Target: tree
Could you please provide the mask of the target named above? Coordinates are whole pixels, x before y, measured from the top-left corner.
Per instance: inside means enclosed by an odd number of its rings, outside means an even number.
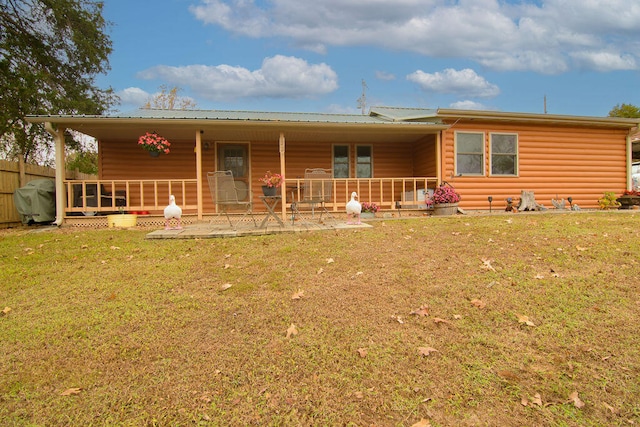
[[[143,108],[150,109],[173,109],[186,110],[195,108],[196,104],[194,100],[190,98],[177,96],[182,89],[177,87],[174,87],[168,91],[166,85],[160,85],[160,92],[147,101]]]
[[[103,2],[87,0],[0,0],[0,151],[9,159],[19,158],[26,162],[38,161],[52,147],[52,137],[39,125],[32,125],[25,121],[25,116],[31,114],[103,114],[117,99],[111,89],[103,90],[96,87],[95,77],[109,70],[108,56],[112,50],[111,40],[105,33],[108,24],[102,16]],[[70,134],[68,140],[72,141]]]
[[[635,118],[640,118],[640,108],[636,106],[630,104],[626,104],[622,103],[624,104],[616,105],[609,113],[609,117]]]

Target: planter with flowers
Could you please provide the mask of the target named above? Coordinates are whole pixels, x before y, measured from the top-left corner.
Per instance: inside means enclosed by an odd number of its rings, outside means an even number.
[[[636,191],[630,191],[626,190],[621,196],[617,198],[617,201],[620,205],[619,209],[639,209],[640,205],[640,192]]]
[[[427,205],[433,205],[433,211],[434,215],[452,215],[457,213],[458,209],[458,204],[460,200],[460,194],[456,191],[454,187],[444,181],[442,184],[435,189],[433,195],[430,199],[431,203],[427,202]]]
[[[266,171],[268,172],[262,177],[258,180],[262,183],[262,189],[264,196],[272,197],[277,195],[277,189],[282,185],[283,177],[281,174],[275,174],[270,171]]]
[[[170,142],[165,138],[159,135],[155,132],[148,132],[139,137],[138,143],[142,148],[146,150],[150,153],[151,157],[158,157],[162,153],[169,154],[170,150]]]
[[[375,214],[379,209],[378,205],[372,202],[371,203],[367,202],[363,202],[361,205],[362,208],[360,217],[363,218],[375,218]]]

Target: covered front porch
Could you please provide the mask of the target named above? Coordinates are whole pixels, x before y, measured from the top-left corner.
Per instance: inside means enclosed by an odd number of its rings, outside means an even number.
[[[374,113],[367,116],[326,114],[151,110],[140,110],[131,115],[33,117],[30,121],[44,124],[56,141],[56,162],[63,165],[65,131],[73,130],[95,137],[98,141],[99,174],[96,180],[75,181],[56,176],[57,224],[82,222],[99,223],[101,215],[122,212],[135,213],[143,217],[160,217],[172,194],[186,216],[202,222],[217,215],[221,210],[210,195],[207,172],[231,170],[238,186],[243,188],[244,200],[252,202],[254,212],[266,214],[267,210],[258,179],[268,171],[284,175],[284,179],[275,210],[284,222],[293,203],[300,200],[304,191],[304,175],[307,168],[322,168],[331,172],[331,194],[324,207],[333,214],[343,212],[352,192],[357,192],[360,202],[375,203],[383,213],[408,208],[423,209],[425,195],[441,181],[442,162],[441,131],[450,127],[435,120],[413,117],[412,110],[399,109],[397,118]],[[138,138],[147,132],[155,132],[171,142],[170,153],[152,157],[138,143]]]

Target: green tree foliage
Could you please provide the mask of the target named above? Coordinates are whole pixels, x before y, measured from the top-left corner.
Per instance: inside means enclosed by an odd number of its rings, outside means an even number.
[[[96,87],[95,78],[109,69],[108,56],[112,50],[111,39],[104,33],[108,25],[102,15],[103,3],[99,1],[83,0],[0,0],[0,151],[9,159],[23,158],[25,162],[38,162],[51,146],[52,140],[42,126],[32,125],[25,121],[25,116],[32,114],[101,114],[113,104],[115,99],[111,89],[103,90]]]
[[[182,88],[175,87],[168,89],[166,85],[159,86],[160,92],[147,101],[143,107],[146,109],[175,109],[184,110],[193,109],[197,106],[193,99],[185,97],[181,97],[178,95]]]
[[[609,113],[609,117],[633,118],[640,118],[640,108],[631,104],[626,104],[622,103],[624,104],[616,105]]]

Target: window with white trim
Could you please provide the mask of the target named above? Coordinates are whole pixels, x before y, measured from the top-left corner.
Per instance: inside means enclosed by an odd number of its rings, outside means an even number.
[[[504,175],[515,176],[518,172],[518,139],[517,134],[512,134],[490,133],[490,143],[491,175]]]
[[[462,132],[455,132],[456,161],[456,175],[484,175],[484,133]]]

